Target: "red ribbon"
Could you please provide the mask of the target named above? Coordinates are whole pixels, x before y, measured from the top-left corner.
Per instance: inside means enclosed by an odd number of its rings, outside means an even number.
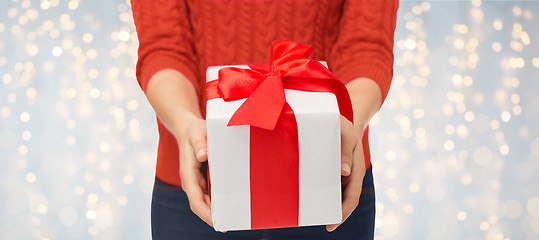
[[[286,102],[284,89],[290,89],[314,92],[331,92],[337,97],[340,113],[353,123],[353,114],[351,102],[347,89],[341,81],[323,65],[317,61],[308,58],[312,51],[312,47],[286,40],[272,41],[269,71],[267,65],[249,65],[252,69],[241,69],[232,67],[224,68],[219,71],[218,81],[208,82],[206,89],[206,99],[222,98],[226,101],[238,100],[244,98],[248,98],[235,113],[229,121],[228,126],[247,125],[273,130]]]
[[[233,115],[227,126],[250,125],[250,171],[251,193],[251,229],[298,226],[299,204],[299,151],[296,119],[291,107],[286,102],[284,88],[314,92],[329,92],[334,94],[337,99],[341,115],[353,122],[353,114],[351,102],[347,89],[328,69],[317,61],[307,58],[312,52],[312,47],[286,40],[272,41],[270,65],[248,65],[252,69],[222,68],[219,72],[218,80],[206,84],[206,99],[221,98],[225,101],[230,101],[248,98]]]

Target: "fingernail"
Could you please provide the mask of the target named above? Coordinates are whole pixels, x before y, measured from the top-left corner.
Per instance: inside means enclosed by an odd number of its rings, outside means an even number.
[[[197,156],[196,154],[197,159],[203,158],[201,157],[203,156],[205,151],[202,149],[201,149],[197,152]]]
[[[351,168],[349,164],[345,163],[343,163],[342,166],[342,170],[348,175],[350,174]]]

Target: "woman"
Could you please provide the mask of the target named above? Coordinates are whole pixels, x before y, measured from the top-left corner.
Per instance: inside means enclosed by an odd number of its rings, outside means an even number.
[[[158,117],[159,139],[156,179],[152,201],[152,235],[154,239],[301,239],[374,239],[374,189],[368,142],[368,122],[378,110],[388,93],[392,75],[393,56],[392,52],[396,13],[398,6],[397,0],[284,0],[278,1],[254,0],[132,0],[132,9],[140,44],[137,68],[137,79]],[[261,63],[268,61],[270,42],[276,39],[290,39],[314,47],[313,58],[327,61],[331,71],[345,83],[351,96],[354,112],[354,124],[343,120],[341,128],[342,143],[343,223],[322,227],[309,227],[220,233],[213,230],[203,163],[207,160],[204,98],[205,72],[207,66],[232,64]]]

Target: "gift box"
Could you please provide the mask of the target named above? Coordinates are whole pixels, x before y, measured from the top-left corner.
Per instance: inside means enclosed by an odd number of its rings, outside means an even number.
[[[343,84],[320,63],[307,58],[312,51],[310,47],[289,41],[277,41],[272,43],[270,64],[259,65],[212,66],[207,69],[206,106],[207,142],[212,219],[215,230],[220,231],[274,228],[333,224],[341,222],[341,176],[340,115],[352,120],[352,110],[348,93]]]

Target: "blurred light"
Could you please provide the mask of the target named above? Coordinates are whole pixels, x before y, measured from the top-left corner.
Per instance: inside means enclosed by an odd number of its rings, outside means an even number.
[[[96,50],[94,49],[89,49],[86,54],[86,55],[88,58],[89,59],[95,59],[97,56],[98,55]]]
[[[26,130],[22,132],[22,139],[26,141],[30,141],[32,137],[32,135],[30,131]]]
[[[92,88],[89,93],[90,97],[94,99],[98,98],[100,95],[100,90],[97,88]]]
[[[535,57],[534,57],[532,61],[533,62],[533,66],[537,68],[539,68],[539,58]]]
[[[510,44],[511,49],[515,50],[513,51],[521,52],[523,50],[523,46],[522,43],[515,41],[511,41]],[[521,58],[511,58],[514,59],[523,59]]]
[[[67,136],[66,139],[66,144],[70,146],[73,146],[76,142],[76,138],[73,136]]]
[[[31,173],[27,173],[26,176],[26,178],[27,182],[32,183],[34,183],[36,181],[36,177],[35,174],[30,172]]]
[[[522,113],[522,109],[519,105],[515,105],[514,107],[513,105],[512,111],[513,109],[513,114],[518,116],[519,115]]]
[[[446,140],[444,144],[444,148],[449,151],[453,150],[454,148],[454,142],[450,140]]]
[[[7,100],[9,103],[13,103],[15,102],[17,98],[15,94],[13,93],[9,93],[7,96]]]
[[[65,89],[65,93],[64,93],[66,98],[71,99],[76,97],[77,95],[77,91],[73,88],[67,88],[69,89]]]
[[[413,114],[414,118],[418,119],[422,119],[425,115],[425,113],[423,109],[417,109],[415,110],[414,110]]]
[[[25,48],[28,55],[31,56],[36,56],[38,53],[38,48],[35,44],[29,43],[27,43]]]
[[[74,10],[78,8],[79,4],[77,1],[73,0],[71,0],[68,5],[69,9]]]
[[[62,51],[63,52],[61,47],[57,46],[55,48],[54,46],[52,50],[52,54],[54,57],[58,57],[62,55]]]
[[[76,210],[74,208],[70,207],[65,207],[60,210],[58,217],[61,224],[67,227],[70,227],[76,224],[78,220],[78,214]]]
[[[495,30],[500,31],[503,29],[503,23],[501,19],[497,18],[493,21],[493,26]]]
[[[60,33],[61,32],[57,29],[51,29],[49,33],[49,36],[54,39],[59,37]]]
[[[465,113],[464,117],[466,121],[471,122],[475,119],[475,114],[472,112],[469,111]]]
[[[396,159],[396,153],[393,151],[390,151],[386,152],[386,159],[390,161],[392,161]]]
[[[485,222],[481,222],[480,227],[479,225],[480,230],[485,231],[489,229],[490,225],[488,222],[484,221]]]
[[[463,82],[464,86],[469,87],[473,84],[473,78],[469,76],[466,76],[463,78]]]
[[[467,216],[467,213],[464,211],[459,211],[457,214],[457,218],[459,221],[463,221],[466,220]]]
[[[86,43],[91,43],[93,40],[93,35],[90,33],[85,33],[82,37],[83,42]]]
[[[403,212],[407,214],[410,214],[414,212],[414,207],[412,205],[408,204],[406,204],[403,209]]]
[[[514,6],[512,9],[513,14],[516,16],[521,16],[522,14],[522,9],[518,6]]]
[[[30,118],[30,114],[27,112],[22,112],[20,115],[20,120],[25,123],[28,122],[29,122]]]
[[[462,84],[462,76],[459,74],[455,74],[454,76],[453,74],[452,80],[454,85],[459,86]]]
[[[462,138],[466,138],[468,135],[468,128],[466,126],[462,125],[458,125],[456,129],[457,129],[457,135]]]
[[[110,147],[109,143],[105,142],[104,142],[100,144],[99,147],[99,148],[101,152],[105,152],[105,153],[110,151]]]
[[[521,40],[524,45],[528,45],[530,44],[530,40],[529,36],[527,32],[521,32],[520,35]]]
[[[462,176],[461,179],[461,183],[466,186],[466,185],[470,185],[471,184],[473,179],[471,175],[470,174],[466,174]]]
[[[118,35],[118,39],[122,41],[128,41],[130,39],[130,35],[128,31],[124,30],[123,30],[119,32]]]
[[[46,10],[51,6],[51,2],[46,0],[42,0],[40,5],[41,9]]]
[[[33,194],[29,196],[28,201],[29,206],[31,210],[35,213],[45,214],[47,211],[48,200],[44,195],[38,194]]]
[[[86,173],[85,173],[83,177],[86,182],[90,182],[94,180],[94,175],[92,173],[88,172]]]
[[[468,26],[464,24],[457,24],[453,26],[453,31],[460,34],[466,34],[468,31]]]
[[[461,38],[460,37],[456,39],[455,40],[453,44],[456,49],[463,49],[465,44],[465,41]]]
[[[412,183],[411,185],[410,183],[409,190],[409,191],[413,193],[417,193],[420,189],[420,186],[418,184],[414,183]]]
[[[455,127],[452,125],[447,125],[445,128],[445,133],[449,135],[453,135],[455,132]]]
[[[93,194],[89,194],[88,197],[88,202],[93,203],[97,203],[97,202],[99,199],[97,195],[92,193]]]
[[[511,117],[511,114],[507,111],[503,111],[501,115],[501,120],[504,122],[506,122],[510,121]]]
[[[510,149],[508,145],[504,144],[501,147],[500,145],[499,151],[501,155],[506,155],[508,154]]]
[[[512,94],[511,97],[511,102],[514,104],[518,104],[520,101],[520,96],[517,94]]]
[[[81,186],[77,186],[76,188],[75,186],[74,193],[79,196],[83,195],[85,191],[83,187]]]
[[[415,49],[416,45],[416,41],[412,39],[408,39],[404,42],[404,47],[405,45],[406,49],[412,50]]]
[[[128,201],[127,197],[123,196],[120,196],[117,201],[118,205],[123,206],[125,206],[128,202]]]
[[[514,77],[510,79],[510,85],[515,88],[519,86],[520,84],[520,80],[518,78]]]
[[[68,129],[74,129],[76,126],[76,122],[74,120],[70,119],[68,121],[67,119],[66,126]]]
[[[539,196],[536,196],[531,198],[527,200],[526,208],[527,210],[530,215],[536,218],[539,218]]]
[[[88,228],[88,232],[92,235],[97,235],[99,231],[97,227],[93,226],[92,226]]]
[[[517,200],[513,199],[506,202],[504,206],[504,215],[509,219],[515,219],[520,218],[523,212],[523,208],[521,203]]]
[[[6,118],[10,116],[11,112],[9,108],[7,107],[2,107],[2,109],[0,111],[0,116],[3,116],[1,117]]]
[[[90,220],[92,220],[96,218],[96,212],[93,210],[90,210],[86,211],[86,218]]]
[[[470,14],[473,15],[471,16],[477,19],[478,20],[482,20],[484,15],[482,11],[478,8],[473,8],[470,10]]]
[[[138,102],[134,100],[130,100],[127,104],[127,109],[131,111],[133,111],[137,109],[138,107]]]
[[[428,12],[431,8],[431,4],[428,2],[422,2],[420,5],[421,9],[426,12],[427,10]]]
[[[417,15],[421,14],[423,10],[420,5],[416,5],[412,7],[412,12]]]

